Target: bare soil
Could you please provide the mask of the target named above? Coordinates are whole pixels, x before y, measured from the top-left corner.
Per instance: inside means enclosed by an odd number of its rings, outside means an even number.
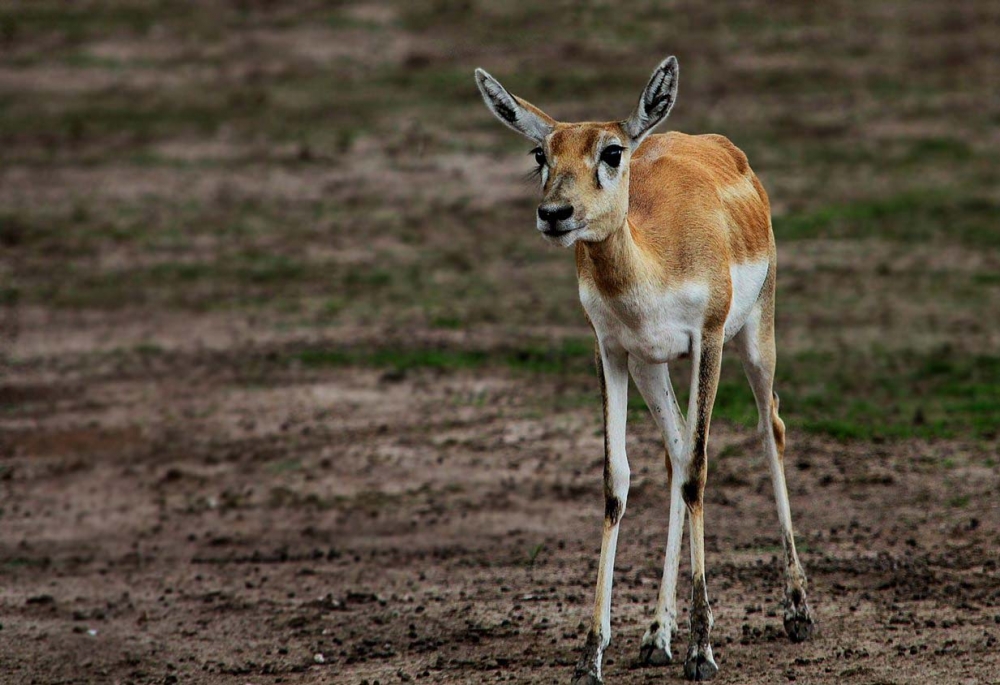
[[[5,682],[402,682],[566,682],[585,633],[596,570],[601,520],[601,441],[597,404],[561,409],[565,396],[597,388],[590,378],[564,379],[487,369],[470,372],[299,369],[276,363],[297,341],[221,348],[197,338],[148,360],[133,354],[95,364],[72,353],[11,373],[2,390],[19,411],[4,420],[3,504],[4,548],[2,646]],[[751,434],[721,424],[713,430],[713,467],[708,494],[707,544],[720,682],[995,682],[1000,666],[995,643],[1000,627],[996,506],[963,506],[956,498],[993,502],[998,485],[996,470],[977,464],[976,451],[948,442],[851,446],[790,431],[789,472],[793,509],[820,631],[810,643],[791,645],[781,632],[779,538],[765,465]],[[680,667],[638,669],[633,663],[658,587],[667,507],[661,445],[650,420],[633,420],[629,441],[634,476],[617,568],[612,644],[607,655],[607,682],[638,683],[680,678]],[[683,651],[686,627],[674,639],[675,654]],[[246,378],[248,358],[261,368]]]
[[[824,11],[793,3],[590,3],[575,9],[524,2],[207,2],[175,7],[144,0],[73,4],[37,0],[0,11],[0,683],[567,683],[587,631],[603,522],[599,386],[578,346],[590,334],[577,305],[571,256],[542,246],[534,234],[527,148],[485,113],[471,73],[480,65],[564,119],[624,116],[652,66],[667,53],[679,53],[684,74],[673,128],[724,132],[745,149],[772,196],[779,242],[778,359],[802,374],[783,378],[791,506],[819,633],[807,644],[791,645],[781,627],[780,537],[766,465],[751,431],[731,414],[713,420],[706,513],[708,579],[720,683],[1000,683],[1000,442],[990,413],[1000,402],[997,170],[995,3],[831,3]],[[656,598],[666,537],[667,497],[661,440],[640,406],[631,408],[628,444],[633,480],[616,564],[612,644],[604,663],[607,683],[680,682],[683,667],[638,668],[635,659]],[[683,560],[675,657],[684,653],[689,587]],[[917,360],[891,374],[880,365],[897,358]],[[819,402],[831,422],[806,421]]]

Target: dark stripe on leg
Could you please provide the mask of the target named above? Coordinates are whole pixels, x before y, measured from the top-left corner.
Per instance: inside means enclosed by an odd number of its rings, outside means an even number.
[[[711,413],[718,381],[716,369],[721,351],[717,345],[702,345],[699,363],[698,389],[699,397],[692,449],[692,460],[689,470],[689,474],[701,474],[705,469],[707,457],[707,444]]]
[[[605,507],[605,519],[613,526],[620,521],[624,508],[622,501],[614,493],[611,481],[611,452],[608,425],[608,403],[607,390],[602,361],[599,349],[597,347],[595,358],[601,385],[604,425],[604,447],[605,453],[603,474]]]
[[[704,577],[693,577],[692,582],[691,640],[702,646],[709,643],[711,625],[709,617],[710,611]]]
[[[621,500],[613,495],[609,495],[607,485],[605,488],[605,520],[612,526],[617,524],[620,520],[624,510],[623,504]]]
[[[695,508],[700,502],[703,489],[696,476],[692,479],[689,475],[689,479],[682,486],[681,491],[683,500],[690,510]]]

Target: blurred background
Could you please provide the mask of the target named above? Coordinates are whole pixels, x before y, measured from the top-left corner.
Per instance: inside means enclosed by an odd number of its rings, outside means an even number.
[[[674,53],[682,65],[678,102],[663,130],[725,134],[743,149],[770,194],[779,249],[777,387],[789,433],[788,464],[793,514],[823,633],[809,645],[791,646],[780,638],[780,540],[751,397],[736,361],[727,361],[713,424],[706,530],[721,682],[825,681],[988,681],[996,671],[1000,385],[1000,96],[1000,6],[991,2],[570,2],[219,0],[203,2],[6,0],[0,8],[0,652],[4,682],[468,682],[564,682],[586,631],[602,519],[600,397],[571,254],[543,244],[534,228],[530,144],[496,122],[481,103],[471,72],[482,65],[514,92],[564,121],[626,117],[656,63]],[[656,593],[667,522],[660,442],[637,394],[629,404],[633,488],[623,529],[608,675],[616,682],[645,682],[661,674],[629,667]],[[673,379],[684,396],[688,370],[679,365]]]

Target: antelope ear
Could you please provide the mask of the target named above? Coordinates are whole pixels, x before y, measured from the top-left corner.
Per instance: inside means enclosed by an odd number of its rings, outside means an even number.
[[[636,108],[629,118],[622,122],[622,127],[631,140],[634,149],[650,131],[667,117],[676,99],[678,85],[679,69],[676,57],[670,56],[662,62],[654,71],[640,98]]]
[[[477,85],[488,108],[501,122],[537,143],[542,143],[555,127],[556,121],[533,105],[511,94],[494,78],[482,69],[476,69],[475,73]]]

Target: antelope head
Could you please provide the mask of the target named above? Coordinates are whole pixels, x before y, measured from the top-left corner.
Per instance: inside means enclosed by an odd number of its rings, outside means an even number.
[[[566,247],[578,241],[599,242],[624,225],[629,207],[629,164],[632,155],[649,132],[666,118],[676,98],[678,79],[678,62],[672,55],[655,69],[632,114],[623,121],[570,123],[558,122],[534,105],[512,94],[498,81],[482,69],[475,71],[478,87],[488,108],[504,124],[533,141],[537,145],[532,151],[541,183],[542,199],[537,210],[536,227],[549,242]]]

